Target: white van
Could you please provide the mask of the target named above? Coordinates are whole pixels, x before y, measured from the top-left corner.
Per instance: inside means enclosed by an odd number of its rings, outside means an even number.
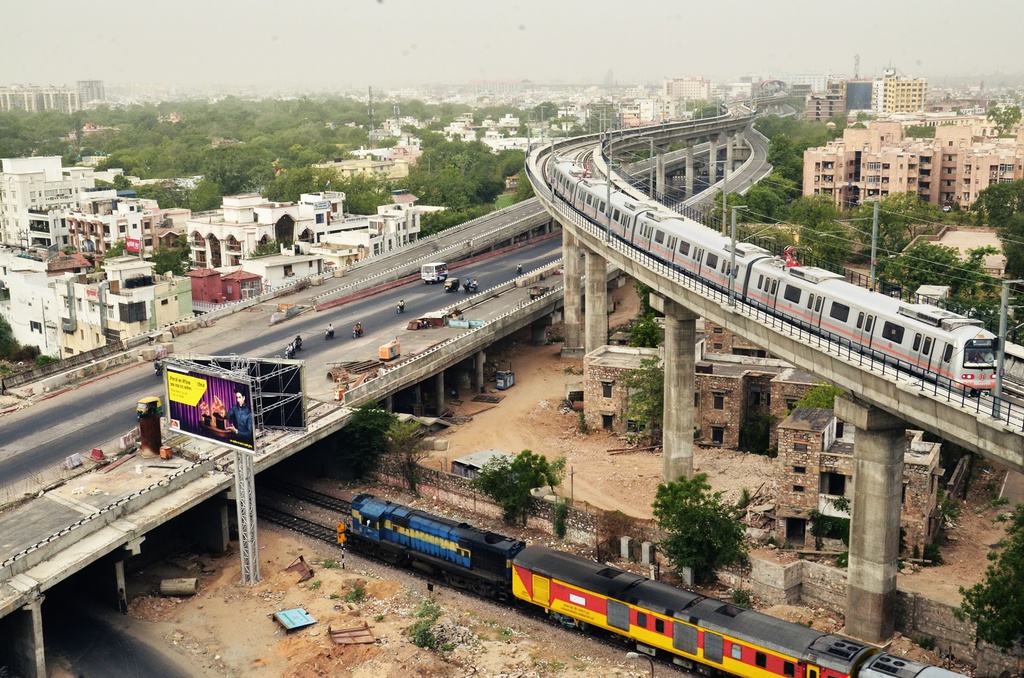
[[[421,280],[427,284],[432,284],[445,281],[448,276],[447,264],[444,262],[435,262],[422,265],[421,270]]]

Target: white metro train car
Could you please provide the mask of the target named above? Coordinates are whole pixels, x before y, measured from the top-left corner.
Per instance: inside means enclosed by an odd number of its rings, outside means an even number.
[[[608,206],[608,183],[589,177],[587,168],[571,162],[556,162],[553,171],[553,189],[558,199],[602,228],[609,228],[612,236],[646,253],[678,271],[722,291],[728,291],[730,276],[738,303],[744,303],[849,347],[852,351],[873,356],[931,380],[951,384],[974,395],[995,387],[997,338],[976,320],[925,304],[910,304],[851,284],[840,275],[815,267],[804,267],[785,262],[765,249],[746,243],[736,243],[736,268],[730,272],[731,260],[730,239],[694,221],[682,217],[653,202],[635,200],[613,188]]]

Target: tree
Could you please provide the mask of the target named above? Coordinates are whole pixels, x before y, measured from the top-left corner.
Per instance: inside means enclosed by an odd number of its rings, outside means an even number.
[[[923,285],[949,285],[953,297],[972,297],[981,290],[983,286],[992,283],[991,279],[984,271],[984,257],[994,252],[994,248],[986,247],[969,250],[966,260],[962,258],[958,249],[936,244],[925,240],[919,240],[896,257],[880,259],[876,272],[879,279],[898,284],[912,291]]]
[[[1008,183],[995,183],[982,190],[975,201],[971,206],[971,210],[985,216],[990,225],[998,227],[1003,225],[1015,213],[1024,212],[1024,180],[1018,180]]]
[[[840,264],[846,259],[850,250],[850,236],[845,226],[838,222],[840,214],[830,196],[822,195],[802,197],[794,202],[789,208],[789,217],[792,222],[800,226],[801,245],[810,249],[813,254],[829,262]]]
[[[0,357],[10,360],[17,351],[19,347],[18,343],[13,335],[13,330],[11,326],[4,316],[0,314]]]
[[[624,372],[621,379],[627,390],[628,395],[625,416],[646,430],[652,438],[659,439],[664,416],[664,370],[659,357],[642,358],[640,368]]]
[[[1003,251],[1007,259],[1007,276],[1013,278],[1024,278],[1024,213],[1014,213],[1003,222],[997,229],[997,234],[1000,239]]]
[[[190,252],[188,247],[187,236],[179,234],[173,247],[163,247],[153,252],[150,260],[154,267],[154,272],[159,275],[170,271],[176,276],[182,276],[191,269]]]
[[[823,382],[817,382],[808,393],[794,403],[793,407],[810,407],[822,409],[834,409],[834,402],[836,397],[844,394],[843,390],[830,384]]]
[[[354,476],[358,478],[375,466],[377,462],[389,449],[389,432],[397,418],[392,414],[382,409],[374,402],[358,407],[343,432],[346,442],[343,455],[345,462],[349,464]]]
[[[923,201],[915,192],[892,193],[882,199],[879,207],[878,236],[876,242],[880,256],[899,253],[912,240],[919,235],[935,230],[934,224],[940,219],[939,207]],[[870,246],[872,238],[871,220],[873,216],[874,202],[865,202],[854,211],[853,216],[858,225],[854,233],[856,238],[865,246]]]
[[[1004,135],[1008,133],[1012,127],[1021,121],[1022,117],[1022,112],[1020,106],[1016,105],[1008,106],[998,106],[994,105],[988,111],[986,117],[995,124],[1000,135]]]
[[[209,179],[205,178],[198,182],[188,195],[186,200],[189,207],[193,212],[199,212],[213,210],[219,208],[222,202],[222,193],[215,182]]]
[[[529,450],[523,450],[512,460],[506,454],[496,457],[483,466],[473,483],[474,487],[497,503],[502,509],[505,522],[510,525],[521,519],[525,525],[526,514],[530,504],[531,490],[538,487],[558,485],[565,467],[565,458],[559,458],[549,463],[545,456],[536,454]]]
[[[106,249],[104,256],[106,259],[122,256],[126,253],[126,240],[119,240]]]
[[[661,343],[661,330],[652,313],[641,318],[640,322],[633,326],[630,333],[630,346],[636,347],[657,348]]]
[[[975,624],[977,637],[1007,650],[1024,643],[1024,597],[1021,593],[1024,582],[1024,505],[1018,504],[1009,521],[1005,538],[1000,543],[1001,553],[990,552],[987,557],[994,563],[987,568],[985,580],[968,589],[961,586],[959,590],[963,598],[960,609],[956,612],[959,618],[969,620]]]
[[[388,431],[388,455],[398,464],[411,492],[416,493],[419,474],[419,462],[430,455],[430,450],[425,446],[422,436],[420,423],[413,419],[402,421],[395,418]]]
[[[668,537],[659,543],[677,573],[688,566],[697,581],[713,580],[715,568],[741,561],[747,552],[743,541],[745,530],[743,524],[739,521],[736,508],[722,500],[723,492],[712,492],[705,472],[690,479],[683,477],[674,482],[660,484],[652,507],[658,528],[668,533]]]

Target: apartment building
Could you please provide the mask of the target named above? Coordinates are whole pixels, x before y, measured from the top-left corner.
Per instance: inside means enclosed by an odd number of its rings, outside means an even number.
[[[902,113],[923,111],[925,107],[925,100],[928,90],[928,81],[924,78],[909,78],[897,75],[895,69],[886,69],[883,73],[883,77],[873,81],[872,96],[872,107],[878,114],[889,113]]]
[[[710,80],[696,76],[688,76],[681,78],[664,78],[662,84],[662,98],[666,100],[699,101],[711,99],[712,84]]]
[[[846,129],[842,138],[821,147],[808,149],[804,155],[804,195],[828,195],[843,209],[895,193],[914,192],[930,204],[967,207],[976,200],[979,192],[994,183],[1007,183],[1024,178],[1024,133],[1013,139],[990,138],[975,140],[970,126],[937,126],[934,139],[904,138],[902,124],[896,121],[874,121],[864,129]]]
[[[811,93],[806,98],[805,119],[821,122],[828,122],[830,118],[839,115],[846,115],[846,97],[844,89],[822,93]]]
[[[95,187],[94,169],[90,167],[63,167],[59,155],[22,158],[6,158],[0,162],[0,244],[23,248],[59,246],[71,245],[64,212],[77,207],[79,192]]]
[[[66,113],[73,113],[82,109],[80,91],[76,88],[45,86],[33,86],[11,85],[0,88],[0,111],[6,112],[20,110],[31,112],[47,111],[51,110]]]
[[[77,207],[64,211],[63,216],[66,222],[71,247],[80,252],[105,254],[106,250],[119,241],[125,241],[128,251],[149,254],[160,247],[160,237],[165,234],[163,213],[155,200],[121,197],[115,189],[94,189],[81,192]]]
[[[105,262],[103,273],[66,275],[56,281],[55,288],[61,326],[61,357],[67,357],[151,331],[180,319],[193,316],[191,279],[187,277],[175,277],[171,274],[155,275],[150,262],[131,256],[113,258]]]

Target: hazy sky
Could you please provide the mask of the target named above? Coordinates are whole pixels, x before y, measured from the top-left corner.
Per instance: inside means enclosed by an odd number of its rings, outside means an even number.
[[[960,0],[899,0],[846,3],[816,0],[616,0],[511,0],[507,2],[456,0],[169,0],[58,0],[47,2],[7,2],[0,12],[5,28],[0,49],[0,84],[65,85],[81,79],[101,79],[109,83],[217,84],[328,89],[466,82],[476,79],[528,79],[540,82],[601,83],[610,73],[619,84],[658,83],[664,77],[699,75],[721,80],[746,74],[775,75],[796,72],[828,72],[853,75],[855,54],[860,54],[860,74],[873,77],[890,64],[909,76],[927,76],[940,85],[942,76],[1024,71],[1024,1],[1008,0],[965,3]]]

